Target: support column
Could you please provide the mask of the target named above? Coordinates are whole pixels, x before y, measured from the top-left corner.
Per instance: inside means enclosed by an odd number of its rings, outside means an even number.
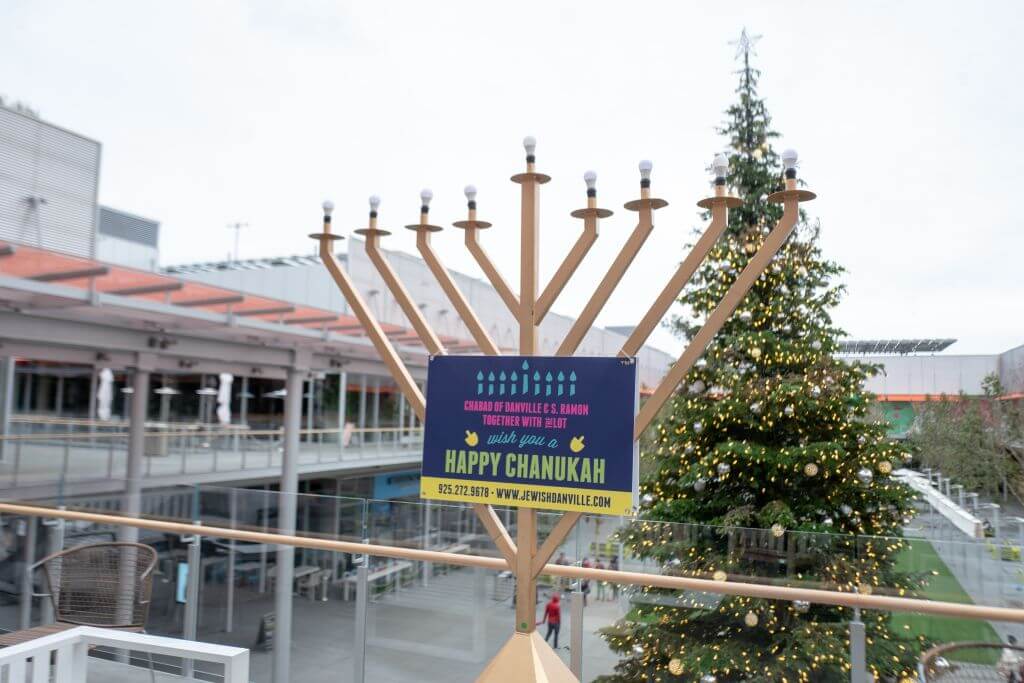
[[[359,379],[359,421],[357,425],[359,429],[366,429],[367,425],[367,375],[362,375]],[[360,434],[359,438],[360,443],[367,437]]]
[[[233,632],[233,619],[236,576],[236,563],[235,540],[230,538],[227,577],[227,600],[225,622],[225,632],[229,633]],[[237,496],[238,488],[231,488],[229,494],[229,509],[230,525],[232,529],[237,528],[238,504]]]
[[[0,436],[7,436],[11,434],[10,426],[11,422],[11,416],[14,411],[14,383],[16,368],[15,358],[11,357],[0,357]],[[0,439],[0,461],[4,461],[13,452],[13,448],[9,447],[6,441]]]
[[[574,584],[574,588],[571,594],[571,600],[570,625],[571,629],[570,638],[570,669],[577,678],[582,680],[583,648],[583,627],[584,611],[583,600],[584,596],[580,589],[581,582],[577,579]]]
[[[34,580],[32,566],[36,560],[36,544],[38,517],[28,517],[24,519],[26,531],[24,542],[24,565],[21,577],[21,590],[19,598],[19,618],[20,630],[31,628],[32,604],[32,594],[34,590]]]
[[[133,392],[131,396],[131,403],[126,469],[125,476],[126,482],[122,510],[128,517],[138,517],[141,512],[142,483],[145,436],[144,430],[147,411],[150,380],[150,370],[136,367],[133,376]],[[123,526],[118,531],[119,540],[125,542],[138,542],[138,528]]]
[[[354,626],[353,663],[353,683],[365,683],[365,656],[368,598],[368,557],[363,555],[357,568],[356,598]]]
[[[405,426],[405,406],[406,402],[403,394],[399,392],[398,395],[398,417],[397,421],[398,427],[398,431],[396,437],[396,446],[401,448]]]
[[[65,521],[60,519],[42,519],[41,523],[46,531],[46,544],[45,555],[48,556],[60,552],[64,546],[64,537]],[[55,617],[52,600],[47,599],[42,599],[40,603],[41,613],[41,624],[46,625],[51,624],[55,621]],[[61,509],[65,508],[62,504]]]
[[[866,639],[865,626],[860,617],[860,610],[854,607],[854,618],[849,623],[850,649],[851,683],[867,683],[868,677],[866,663]]]
[[[338,439],[339,451],[343,451],[344,447],[344,440],[345,426],[347,418],[347,372],[342,370],[339,374],[338,417]]]
[[[380,427],[380,396],[381,384],[379,376],[374,378],[374,390],[372,408],[372,426],[374,430],[374,438],[379,448],[381,439],[381,432],[377,431]]]
[[[312,433],[315,423],[315,411],[314,413],[315,403],[316,379],[311,376],[307,382],[308,392],[306,395],[306,436],[305,441],[309,443],[314,441]]]
[[[291,367],[287,373],[284,412],[284,448],[279,500],[279,533],[291,535],[295,533],[297,512],[299,431],[301,423],[303,379],[306,371]],[[278,546],[275,587],[276,628],[273,657],[273,683],[290,683],[290,658],[292,627],[292,611],[294,564],[294,546]]]
[[[57,375],[54,404],[54,413],[55,417],[61,417],[63,404],[64,386],[65,380],[63,375]]]

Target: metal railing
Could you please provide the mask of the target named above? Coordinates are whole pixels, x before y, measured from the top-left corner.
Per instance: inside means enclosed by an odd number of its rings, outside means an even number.
[[[919,683],[958,683],[962,681],[1020,681],[1020,667],[1024,659],[1024,646],[1001,643],[973,642],[957,642],[938,645],[928,650],[921,656],[918,668]],[[990,657],[978,656],[983,653],[989,653]]]
[[[0,672],[8,683],[23,683],[54,680],[58,683],[86,683],[90,678],[90,663],[97,664],[88,656],[90,649],[128,650],[190,661],[194,660],[206,662],[222,667],[222,671],[216,678],[226,683],[249,683],[249,653],[246,649],[208,643],[84,626],[80,626],[5,648],[0,649]]]
[[[169,624],[163,611],[158,632],[194,640],[199,633],[222,633],[235,645],[249,646],[257,620],[273,611],[271,594],[276,592],[276,547],[299,547],[293,591],[308,598],[295,604],[301,618],[295,638],[306,640],[313,623],[344,615],[353,629],[351,644],[345,644],[355,681],[372,680],[386,650],[426,654],[445,660],[468,676],[486,651],[487,619],[500,618],[512,598],[507,560],[487,555],[493,549],[469,510],[462,507],[306,494],[296,495],[301,529],[292,536],[275,532],[277,509],[289,497],[262,490],[199,486],[145,494],[142,519],[93,509],[88,493],[45,502],[0,504],[0,514],[7,529],[23,534],[17,556],[30,557],[35,547],[64,545],[62,528],[75,535],[75,542],[134,526],[166,556],[161,579],[166,586],[160,603],[173,608],[175,575],[185,582],[176,617]],[[873,650],[859,613],[865,609],[1024,624],[1024,612],[996,596],[997,602],[980,605],[951,602],[963,598],[946,589],[925,593],[930,599],[904,598],[898,587],[882,585],[859,589],[811,572],[766,572],[740,563],[724,574],[686,570],[630,557],[614,539],[625,520],[594,518],[564,547],[573,565],[551,564],[537,570],[546,591],[569,592],[571,669],[583,680],[583,669],[611,672],[608,648],[594,643],[594,626],[627,616],[630,606],[663,600],[676,605],[704,599],[710,606],[727,595],[854,608],[848,638],[851,673],[865,672],[865,653]],[[896,539],[787,532],[785,547],[799,558],[808,552],[829,550],[854,559]],[[763,530],[728,529],[731,549],[748,548],[758,558],[784,541]],[[664,532],[674,542],[700,544],[718,540],[724,529],[651,522],[665,527]],[[436,623],[456,619],[464,647],[452,648],[451,639],[417,631],[413,623]],[[616,556],[623,571],[579,566],[585,557]],[[599,611],[587,611],[588,628],[584,628],[582,583],[589,582]],[[916,557],[933,545],[922,539],[904,539]],[[22,600],[22,628],[31,622],[31,601]],[[601,590],[622,598],[614,607],[603,607]],[[457,567],[473,567],[471,572],[449,572]],[[554,521],[542,515],[541,527]],[[669,591],[648,593],[645,587]],[[31,518],[51,519],[41,525]],[[19,593],[31,592],[24,582]]]
[[[926,614],[1024,624],[1024,610],[1001,607],[957,603],[851,592],[730,581],[726,578],[704,578],[650,574],[547,563],[538,573],[559,577],[640,586],[787,601],[801,601],[854,608]],[[505,559],[478,555],[290,535],[132,517],[58,509],[22,504],[0,503],[0,513],[5,514],[79,521],[105,525],[118,525],[182,535],[202,535],[251,543],[281,545],[310,549],[480,568],[507,572],[509,567]]]
[[[283,429],[262,429],[214,428],[174,424],[145,431],[145,474],[147,478],[267,469],[280,466],[283,446]],[[109,479],[123,476],[127,457],[128,431],[91,432],[83,425],[79,431],[1,435],[0,442],[5,443],[5,462],[0,465],[0,476],[9,485],[73,481],[104,476]],[[422,428],[393,427],[361,428],[347,426],[343,428],[300,430],[299,467],[312,467],[355,460],[385,459],[419,455],[422,445]]]

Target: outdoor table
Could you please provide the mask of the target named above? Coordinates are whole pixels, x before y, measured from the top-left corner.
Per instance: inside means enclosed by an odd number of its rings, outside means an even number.
[[[312,574],[320,570],[319,566],[307,565],[301,565],[294,568],[293,581],[297,581],[299,579]],[[272,590],[276,581],[276,565],[267,570],[267,577],[270,583],[270,587]]]
[[[375,570],[368,573],[367,580],[368,586],[371,586],[378,581],[382,579],[386,580],[391,579],[397,592],[400,587],[400,575],[403,571],[412,567],[412,562],[406,561],[398,561]],[[343,599],[349,601],[350,589],[355,587],[358,579],[356,573],[352,572],[345,576],[342,581],[343,585]]]

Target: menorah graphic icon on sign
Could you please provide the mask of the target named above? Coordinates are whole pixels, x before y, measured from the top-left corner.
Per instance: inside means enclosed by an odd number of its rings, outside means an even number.
[[[520,371],[513,370],[509,372],[501,371],[496,374],[492,371],[485,373],[481,370],[476,373],[476,394],[491,396],[541,396],[550,397],[575,396],[577,376],[574,370],[567,375],[562,370],[553,375],[550,371],[543,374],[538,370],[534,370],[531,377],[528,361],[524,361]]]
[[[477,217],[476,188],[466,186],[467,218],[452,224],[463,231],[465,244],[519,325],[519,355],[536,356],[537,328],[598,238],[598,220],[612,216],[612,211],[597,206],[596,173],[585,173],[587,205],[570,213],[583,221],[583,231],[542,291],[539,286],[538,257],[539,189],[551,179],[536,170],[535,139],[525,138],[526,170],[510,179],[521,187],[519,295],[508,285],[479,242],[479,232],[492,226]],[[478,681],[574,681],[574,675],[535,631],[536,579],[580,518],[581,512],[565,512],[541,546],[537,547],[537,510],[518,508],[515,541],[490,505],[474,504],[474,509],[516,578],[516,632],[481,674]],[[783,155],[785,188],[768,196],[768,202],[783,203],[783,215],[674,364],[638,412],[633,427],[634,441],[645,430],[795,229],[799,203],[815,198],[814,193],[797,187],[796,153],[788,149]],[[727,193],[728,158],[721,153],[713,159],[714,194],[696,203],[711,213],[711,221],[656,298],[620,350],[620,357],[635,356],[726,228],[729,209],[742,205],[742,200]],[[651,162],[640,161],[640,197],[624,204],[626,210],[638,213],[638,222],[554,355],[572,357],[653,229],[653,212],[668,205],[665,200],[651,196]],[[425,419],[425,398],[400,357],[332,250],[333,241],[343,238],[331,231],[332,202],[324,202],[323,231],[310,235],[320,243],[319,255],[419,419]],[[444,229],[428,222],[432,192],[422,191],[418,223],[404,226],[416,233],[417,249],[484,355],[499,355],[499,349],[432,248],[431,237]],[[391,233],[378,227],[379,197],[371,198],[368,226],[354,232],[364,236],[368,255],[430,355],[443,355],[447,351],[380,250],[380,240]],[[478,375],[474,378],[480,395],[509,395],[514,387],[520,396],[550,396],[564,390],[574,394],[573,377],[552,376],[523,368],[516,375]]]

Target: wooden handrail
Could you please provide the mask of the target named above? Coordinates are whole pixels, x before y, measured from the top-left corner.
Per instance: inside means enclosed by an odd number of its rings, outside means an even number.
[[[854,608],[929,614],[969,619],[1024,623],[1024,610],[1007,608],[824,590],[737,582],[547,564],[541,573],[550,575],[676,590],[704,592],[775,600],[800,601]],[[145,519],[11,503],[0,503],[0,513],[127,526],[177,534],[197,534],[220,538],[408,560],[477,567],[501,571],[511,569],[505,559],[475,555],[286,535],[149,519]]]

